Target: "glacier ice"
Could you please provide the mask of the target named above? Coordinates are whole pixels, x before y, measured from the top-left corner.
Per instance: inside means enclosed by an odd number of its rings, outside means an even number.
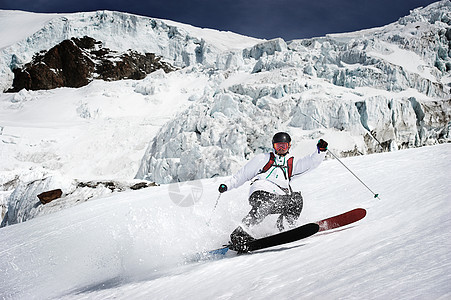
[[[250,67],[231,68],[231,64],[223,63],[216,66],[217,70],[227,69],[228,80],[217,83],[214,98],[200,98],[188,109],[161,129],[149,146],[136,177],[143,177],[160,182],[182,181],[230,174],[253,153],[269,150],[268,138],[277,130],[290,130],[294,132],[318,131],[322,127],[356,136],[363,136],[364,143],[357,143],[345,149],[339,149],[343,155],[348,152],[367,153],[388,151],[440,142],[449,141],[450,116],[450,71],[436,66],[438,60],[449,63],[449,43],[445,33],[449,31],[450,1],[440,1],[426,8],[414,10],[412,14],[384,27],[354,33],[336,34],[324,37],[286,42],[280,39],[263,42],[244,50],[242,56],[235,59]],[[425,110],[432,115],[425,121]],[[249,73],[245,79],[242,75],[243,71]],[[236,54],[228,53],[228,61],[232,55]],[[217,167],[209,167],[209,162]],[[160,168],[164,165],[172,168]]]

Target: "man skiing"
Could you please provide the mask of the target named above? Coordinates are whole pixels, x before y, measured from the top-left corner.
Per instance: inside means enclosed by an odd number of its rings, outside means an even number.
[[[231,244],[230,249],[240,252],[247,252],[246,243],[255,239],[245,231],[245,229],[258,224],[266,217],[271,214],[279,214],[276,224],[280,231],[284,230],[283,219],[285,218],[289,227],[294,227],[296,222],[299,217],[303,207],[303,199],[300,192],[294,192],[291,187],[290,182],[292,176],[301,175],[317,167],[324,159],[328,143],[321,139],[317,144],[317,150],[312,154],[299,159],[288,156],[291,145],[291,138],[288,133],[280,132],[274,135],[272,141],[274,152],[260,154],[256,156],[243,167],[226,183],[219,185],[219,192],[223,193],[231,189],[236,188],[248,181],[253,179],[250,190],[249,203],[252,207],[248,214],[242,219],[242,224],[235,229],[230,236],[231,240]]]

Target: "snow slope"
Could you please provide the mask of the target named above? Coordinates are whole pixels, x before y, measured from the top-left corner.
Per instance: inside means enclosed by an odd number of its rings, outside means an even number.
[[[49,21],[57,16],[57,14],[39,14],[20,11],[12,11],[0,10],[0,28],[3,28],[0,32],[0,49],[14,44],[29,36],[33,34],[42,28]]]
[[[354,226],[328,234],[319,234],[303,241],[263,250],[251,255],[231,256],[221,260],[202,262],[190,262],[186,259],[195,252],[216,247],[227,241],[229,234],[249,208],[246,202],[248,185],[226,193],[221,197],[216,211],[212,214],[217,195],[216,189],[222,178],[204,180],[190,183],[170,184],[138,191],[121,193],[84,203],[79,206],[0,229],[0,239],[4,242],[0,254],[0,297],[8,299],[104,299],[109,298],[132,299],[263,299],[276,298],[285,299],[363,299],[449,299],[451,295],[451,224],[450,187],[451,144],[349,158],[342,160],[366,183],[381,196],[381,200],[376,199],[345,169],[336,161],[326,161],[318,169],[297,179],[295,184],[303,190],[305,206],[299,223],[313,221],[359,207],[367,208],[369,214]],[[255,233],[260,235],[274,230],[273,219],[265,221]],[[191,195],[195,205],[185,207],[177,205],[178,198]]]

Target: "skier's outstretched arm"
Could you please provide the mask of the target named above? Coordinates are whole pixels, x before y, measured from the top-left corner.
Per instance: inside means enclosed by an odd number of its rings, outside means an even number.
[[[260,154],[256,156],[245,165],[226,182],[220,185],[218,190],[222,193],[228,190],[236,188],[255,177],[258,173],[259,174],[263,167],[269,159],[269,153],[263,153],[265,154]]]
[[[295,159],[293,167],[293,176],[300,175],[312,170],[320,165],[323,160],[324,160],[327,149],[328,143],[320,138],[317,145],[317,150],[313,153],[300,159]]]

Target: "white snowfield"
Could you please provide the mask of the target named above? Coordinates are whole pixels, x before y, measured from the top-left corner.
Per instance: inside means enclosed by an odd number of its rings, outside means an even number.
[[[12,68],[28,63],[36,52],[46,50],[71,37],[91,36],[113,50],[153,52],[180,69],[167,74],[160,70],[142,80],[109,82],[96,80],[84,87],[0,94],[0,213],[6,227],[0,229],[0,299],[342,299],[451,299],[451,187],[449,183],[451,164],[451,104],[449,96],[451,60],[449,49],[451,1],[445,0],[418,9],[394,23],[378,28],[304,40],[263,40],[158,19],[108,11],[71,14],[40,14],[0,10],[0,88],[3,92],[13,84]],[[381,199],[376,199],[336,160],[326,160],[320,167],[293,182],[303,193],[305,206],[298,224],[320,220],[361,206],[369,212],[362,221],[328,234],[318,234],[305,240],[241,256],[229,255],[222,260],[194,262],[190,259],[196,253],[221,247],[249,209],[247,199],[249,184],[221,195],[215,211],[219,184],[255,155],[270,150],[272,134],[284,130],[294,138],[291,153],[300,156],[312,153],[319,138],[329,141],[329,149],[341,156],[387,150],[394,151],[342,159]],[[114,180],[121,188],[144,179],[157,182],[162,186],[117,193],[104,186],[93,188],[77,186],[82,181]],[[61,187],[65,197],[40,206],[36,194]],[[275,233],[275,217],[271,217],[251,231],[257,237]]]
[[[90,201],[69,209],[0,229],[2,245],[0,252],[0,298],[15,299],[272,299],[449,299],[451,295],[451,213],[449,180],[451,164],[451,144],[442,145],[343,159],[343,162],[381,196],[376,200],[338,161],[325,161],[319,168],[300,178],[295,182],[303,191],[305,205],[299,223],[314,221],[358,207],[367,208],[368,214],[364,219],[353,225],[330,233],[318,234],[304,240],[260,251],[250,255],[229,256],[221,260],[201,262],[190,262],[189,257],[197,252],[221,246],[249,208],[246,197],[248,185],[223,194],[215,211],[213,209],[218,194],[217,187],[224,177],[191,183],[171,184],[137,191],[121,193]],[[177,195],[188,195],[195,191],[195,206],[183,207],[173,202]],[[267,234],[275,231],[275,218],[268,218],[259,228]]]

